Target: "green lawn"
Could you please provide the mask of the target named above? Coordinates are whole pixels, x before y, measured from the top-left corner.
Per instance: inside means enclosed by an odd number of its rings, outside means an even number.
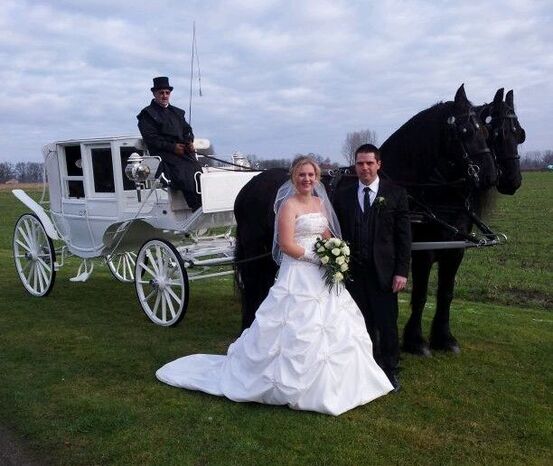
[[[459,275],[456,296],[473,300],[535,307],[549,310],[553,309],[553,293],[551,287],[553,279],[553,177],[551,172],[530,172],[524,174],[523,185],[514,196],[498,196],[496,208],[489,222],[494,230],[506,234],[509,240],[505,246],[491,248],[484,250],[469,249]]]
[[[379,399],[336,418],[279,407],[234,403],[225,399],[169,387],[155,381],[154,371],[166,362],[182,355],[197,352],[221,353],[237,335],[240,319],[239,306],[229,277],[192,283],[189,313],[176,329],[157,328],[140,313],[133,286],[114,282],[106,267],[97,264],[95,273],[88,283],[72,283],[67,280],[76,273],[76,261],[69,261],[59,273],[52,294],[46,298],[32,298],[24,292],[15,275],[11,257],[11,233],[16,219],[25,209],[7,192],[0,192],[0,282],[2,296],[0,318],[0,424],[23,436],[38,454],[57,464],[191,464],[195,465],[298,464],[550,464],[553,453],[553,420],[551,387],[553,383],[552,249],[550,232],[553,204],[553,175],[546,173],[526,174],[523,186],[515,197],[501,197],[491,224],[511,238],[507,246],[468,251],[458,278],[458,291],[452,314],[452,327],[463,349],[460,355],[437,354],[431,359],[402,356],[402,392]],[[402,295],[401,321],[408,316],[408,295]],[[431,308],[423,323],[429,328]]]

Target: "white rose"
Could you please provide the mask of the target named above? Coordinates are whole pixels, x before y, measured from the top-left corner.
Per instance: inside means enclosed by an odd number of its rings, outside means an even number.
[[[331,250],[331,253],[335,256],[339,256],[341,252],[339,248],[335,248]]]
[[[349,256],[350,254],[350,250],[348,246],[346,245],[342,247],[341,250],[344,255]]]
[[[349,268],[348,264],[344,263],[345,264],[342,264],[340,268],[341,272],[344,272],[348,270]]]
[[[345,260],[346,259],[342,256],[340,256],[336,258],[336,262],[339,266],[340,265],[344,264]]]
[[[321,253],[325,251],[325,248],[323,247],[319,247],[317,250],[317,252]]]
[[[343,279],[344,278],[342,273],[338,272],[335,275],[334,273],[333,281],[336,283],[341,282]]]
[[[329,261],[329,257],[325,256],[321,258],[321,263],[324,265],[328,263]]]
[[[338,238],[333,238],[333,242],[335,246],[341,246],[341,242],[343,242]]]
[[[324,244],[325,248],[328,249],[332,249],[333,245],[331,241],[332,240],[327,240]]]

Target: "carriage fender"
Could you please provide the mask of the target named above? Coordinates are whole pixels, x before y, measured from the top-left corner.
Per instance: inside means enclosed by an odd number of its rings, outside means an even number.
[[[13,189],[12,192],[14,196],[35,213],[41,222],[48,236],[53,240],[59,240],[60,238],[51,220],[44,210],[42,206],[40,205],[21,189]]]

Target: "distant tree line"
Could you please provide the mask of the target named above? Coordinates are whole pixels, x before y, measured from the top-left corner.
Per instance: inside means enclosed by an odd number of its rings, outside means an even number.
[[[319,164],[322,169],[329,169],[338,167],[339,164],[331,161],[329,157],[325,158],[318,154],[312,153],[303,154],[299,153],[290,158],[284,158],[260,159],[254,154],[249,154],[245,156],[251,163],[253,168],[259,169],[282,168],[289,169],[293,160],[301,156],[310,156]]]
[[[0,162],[0,183],[4,183],[10,180],[16,180],[22,183],[31,183],[42,182],[43,170],[43,164],[35,162]],[[329,157],[325,158],[318,154],[312,153],[305,154],[297,153],[292,158],[287,157],[266,159],[260,159],[254,154],[245,155],[255,169],[282,168],[288,169],[295,158],[300,156],[307,155],[313,157],[322,169],[330,169],[338,167],[339,163],[331,161]],[[354,164],[354,155],[356,148],[365,143],[371,143],[376,145],[377,141],[376,133],[368,128],[364,130],[356,131],[347,134],[342,149],[342,154],[348,166]],[[520,165],[522,170],[526,171],[533,170],[545,170],[548,166],[553,165],[553,149],[543,151],[530,151],[521,156]]]
[[[278,168],[289,168],[293,160],[298,157],[304,155],[311,156],[320,165],[322,169],[331,169],[339,167],[341,164],[334,162],[328,157],[324,158],[319,154],[311,153],[305,154],[297,153],[291,158],[260,159],[254,154],[245,155],[255,168],[261,169]],[[355,151],[360,145],[368,143],[377,145],[377,135],[374,130],[366,129],[354,131],[347,134],[343,144],[341,154],[345,160],[348,167],[355,163],[354,158]]]
[[[43,170],[43,163],[31,162],[19,162],[15,163],[7,162],[0,162],[0,183],[4,183],[10,180],[16,180],[22,183],[31,183],[42,182]]]
[[[532,151],[528,152],[522,156],[520,162],[521,170],[527,171],[534,170],[542,170],[546,169],[549,165],[553,165],[553,150],[546,150],[544,151]]]
[[[16,180],[22,183],[26,183],[41,182],[43,174],[43,164],[34,162],[19,162],[15,163],[7,162],[0,162],[0,183],[4,183],[11,180]],[[293,157],[286,157],[266,159],[259,158],[254,154],[249,154],[245,156],[251,163],[253,168],[259,169],[280,168],[288,169],[294,159],[300,156],[307,155],[313,157],[322,169],[331,169],[339,167],[341,164],[334,162],[328,157],[324,157],[319,154],[313,153],[302,154],[297,152]],[[368,129],[347,133],[342,149],[342,154],[348,166],[354,164],[353,155],[357,147],[365,143],[370,143],[377,144],[377,139],[376,132]],[[201,164],[216,166],[221,166],[224,164],[207,159],[204,159]]]

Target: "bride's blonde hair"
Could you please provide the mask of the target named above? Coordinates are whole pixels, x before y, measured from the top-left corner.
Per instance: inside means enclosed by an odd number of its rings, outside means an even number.
[[[317,181],[313,186],[313,194],[321,200],[322,213],[327,219],[329,223],[329,229],[334,237],[341,238],[341,231],[339,223],[324,186],[320,181],[321,175],[321,170],[319,166],[311,156],[300,156],[293,161],[290,170],[290,179],[284,182],[277,192],[274,204],[275,219],[272,252],[273,258],[277,264],[281,263],[283,255],[279,245],[279,213],[282,206],[292,197],[297,193],[294,177],[296,176],[302,166],[309,164],[314,168]]]
[[[300,156],[293,160],[290,170],[290,177],[293,183],[295,178],[301,167],[308,164],[312,165],[315,171],[317,181],[320,181],[321,177],[321,171],[320,167],[314,159],[310,156]]]

